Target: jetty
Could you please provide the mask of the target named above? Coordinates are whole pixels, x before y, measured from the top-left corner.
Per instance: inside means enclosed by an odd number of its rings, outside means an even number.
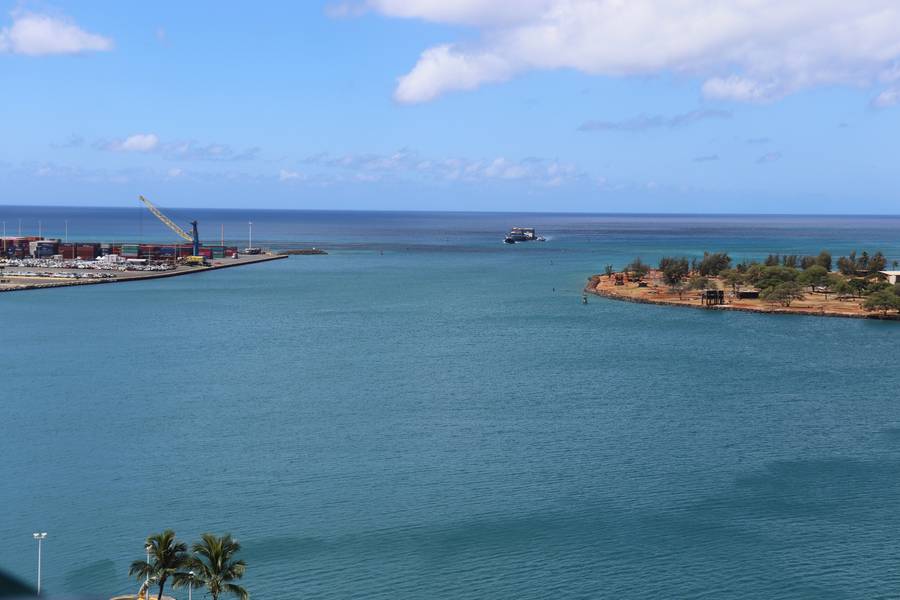
[[[0,260],[0,293],[50,288],[130,282],[198,274],[228,268],[244,266],[288,258],[285,254],[270,254],[247,255],[241,254],[234,258],[215,259],[204,265],[175,264],[165,270],[125,270],[107,271],[65,266],[17,267]]]

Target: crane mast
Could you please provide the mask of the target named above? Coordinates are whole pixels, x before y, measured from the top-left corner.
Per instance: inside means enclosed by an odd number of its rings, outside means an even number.
[[[186,232],[174,222],[164,214],[154,205],[140,194],[139,199],[151,212],[155,216],[172,231],[184,240],[192,243],[193,247],[193,255],[198,256],[200,251],[199,248],[199,239],[197,225],[197,221],[191,221],[192,231],[190,234]]]

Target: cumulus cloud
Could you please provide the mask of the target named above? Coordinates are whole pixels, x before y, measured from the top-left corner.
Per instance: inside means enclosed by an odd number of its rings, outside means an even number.
[[[69,19],[41,14],[15,11],[12,15],[13,19],[12,25],[0,29],[0,52],[34,56],[69,54],[77,54],[89,52],[110,51],[114,45],[111,39],[97,34],[86,32]]]
[[[579,126],[578,131],[621,131],[630,132],[661,128],[674,128],[687,125],[699,121],[709,119],[722,119],[731,117],[731,113],[727,111],[714,109],[700,109],[670,116],[656,115],[641,115],[624,120],[616,121],[600,121],[596,120],[588,121]]]
[[[302,177],[301,173],[291,170],[281,169],[279,175],[279,180],[283,182],[293,180],[301,179]]]
[[[866,86],[893,80],[900,57],[900,5],[894,0],[726,0],[718,3],[707,0],[520,0],[511,3],[492,0],[366,0],[341,4],[346,15],[370,10],[386,16],[473,27],[480,35],[475,42],[441,44],[423,51],[413,69],[399,78],[394,97],[402,103],[426,102],[451,91],[470,90],[491,82],[501,82],[530,70],[573,69],[594,75],[627,76],[674,73],[702,80],[702,93],[710,98],[744,102],[766,102],[818,85]]]

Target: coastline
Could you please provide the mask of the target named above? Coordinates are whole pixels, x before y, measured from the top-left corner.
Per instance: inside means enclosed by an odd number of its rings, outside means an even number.
[[[843,310],[836,310],[832,307],[827,306],[827,302],[812,306],[804,305],[781,306],[757,302],[731,300],[725,304],[706,306],[696,293],[686,292],[682,298],[674,297],[662,291],[664,287],[657,284],[640,287],[634,285],[614,286],[606,275],[597,275],[590,276],[583,292],[610,299],[627,302],[707,310],[732,311],[779,315],[791,315],[842,318],[869,319],[891,321],[900,321],[900,315],[866,311],[857,303],[844,303]]]

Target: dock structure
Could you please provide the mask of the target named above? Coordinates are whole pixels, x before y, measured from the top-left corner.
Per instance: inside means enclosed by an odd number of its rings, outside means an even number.
[[[222,269],[259,263],[288,258],[287,254],[240,255],[236,258],[226,258],[214,260],[208,264],[195,266],[180,264],[163,271],[116,271],[105,277],[86,277],[84,269],[72,268],[43,267],[36,271],[4,265],[0,262],[0,267],[6,266],[2,271],[2,282],[0,282],[0,292],[8,292],[82,285],[92,285],[146,280],[195,274]]]
[[[706,306],[719,306],[725,304],[725,297],[724,290],[714,289],[708,289],[703,291],[701,298],[702,303]]]

